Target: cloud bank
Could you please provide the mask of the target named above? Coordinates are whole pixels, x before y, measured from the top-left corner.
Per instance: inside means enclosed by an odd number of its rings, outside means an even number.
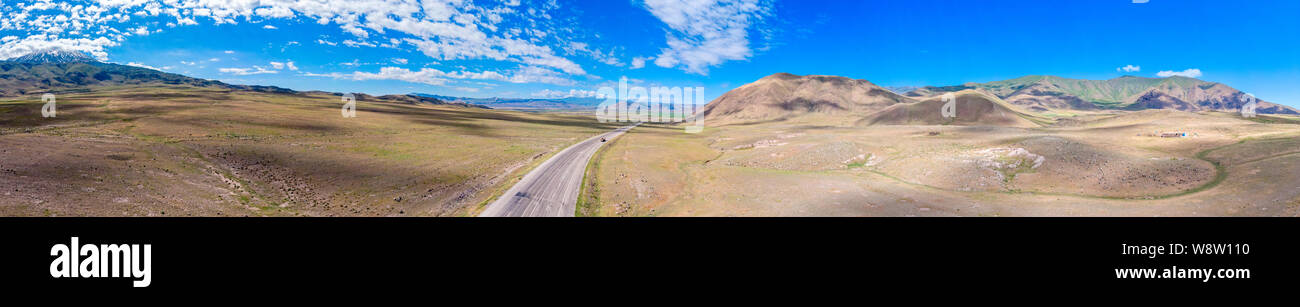
[[[1164,78],[1169,77],[1177,76],[1191,78],[1198,78],[1203,75],[1201,70],[1194,68],[1181,71],[1161,71],[1157,73],[1157,76]]]
[[[750,46],[749,30],[752,26],[771,15],[771,1],[749,0],[645,0],[645,8],[668,27],[666,37],[668,47],[661,49],[654,62],[658,66],[668,68],[677,68],[692,74],[707,75],[710,67],[717,66],[727,61],[746,60],[754,54]]]

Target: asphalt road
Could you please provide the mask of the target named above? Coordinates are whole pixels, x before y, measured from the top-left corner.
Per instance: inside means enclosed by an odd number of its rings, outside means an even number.
[[[599,147],[604,144],[600,138],[610,141],[637,125],[630,125],[591,138],[567,148],[552,157],[527,174],[522,179],[486,208],[479,216],[484,217],[572,217],[576,215],[576,203],[587,164]]]

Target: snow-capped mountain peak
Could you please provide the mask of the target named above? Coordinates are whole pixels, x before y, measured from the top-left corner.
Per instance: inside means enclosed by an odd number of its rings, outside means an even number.
[[[57,48],[48,48],[34,51],[25,55],[10,59],[8,60],[15,62],[37,64],[60,63],[91,63],[98,62],[96,59],[83,52]]]

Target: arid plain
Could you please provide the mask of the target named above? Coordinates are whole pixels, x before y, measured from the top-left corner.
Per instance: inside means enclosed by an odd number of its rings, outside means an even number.
[[[473,216],[483,204],[548,156],[575,142],[617,126],[598,123],[586,116],[552,113],[540,114],[411,102],[408,97],[358,97],[357,117],[345,119],[340,110],[344,104],[337,94],[318,92],[270,93],[210,87],[148,85],[95,87],[86,92],[58,94],[56,118],[42,118],[39,96],[0,99],[0,150],[4,150],[0,162],[0,215],[11,216]]]
[[[870,83],[839,78],[774,76],[741,89],[736,103],[744,107],[729,107],[725,95],[711,105],[720,119],[700,134],[684,134],[679,126],[649,125],[633,130],[596,156],[589,174],[586,199],[580,213],[593,216],[1297,216],[1300,212],[1300,117],[1265,113],[1246,119],[1237,113],[1212,110],[1188,111],[1156,109],[1134,111],[1054,109],[1032,110],[1005,102],[981,89],[957,91],[957,118],[944,121],[934,97],[906,98],[878,91]],[[857,112],[852,108],[868,105],[872,91],[879,101],[901,101],[881,111]],[[769,113],[754,112],[772,95],[782,97],[817,96],[790,107],[788,98],[771,100]],[[825,93],[861,93],[836,96]]]
[[[595,196],[601,206],[587,209],[590,215],[639,216],[1162,216],[1295,216],[1300,213],[1300,135],[1295,124],[1262,124],[1219,114],[1158,114],[1178,111],[1145,111],[1139,113],[1109,116],[1075,127],[1029,129],[938,126],[901,126],[858,128],[822,127],[807,124],[719,127],[698,135],[684,135],[678,127],[647,126],[632,130],[599,155],[593,167]],[[1186,138],[1163,138],[1144,135],[1161,128],[1193,131],[1197,136]]]

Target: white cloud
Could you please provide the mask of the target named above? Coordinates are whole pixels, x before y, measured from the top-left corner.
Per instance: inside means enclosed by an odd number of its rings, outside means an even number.
[[[527,41],[519,39],[487,39],[482,42],[470,44],[450,43],[443,41],[408,39],[407,42],[413,45],[424,54],[438,60],[451,60],[483,58],[501,61],[510,61],[524,64],[544,66],[561,70],[567,73],[577,75],[586,75],[585,70],[579,65],[569,60],[554,55],[549,47],[535,45]]]
[[[748,33],[750,26],[760,21],[771,14],[771,3],[767,1],[753,0],[646,0],[646,9],[668,26],[667,47],[661,49],[660,54],[656,57],[655,64],[661,67],[671,68],[675,67],[692,74],[707,75],[709,68],[731,60],[746,60],[752,55]]]
[[[255,66],[252,68],[219,68],[219,71],[223,73],[232,74],[242,76],[246,75],[269,74],[274,74],[279,72],[275,70],[269,70],[259,66]]]
[[[534,97],[539,97],[556,99],[571,98],[599,98],[598,92],[587,90],[571,89],[567,92],[563,91],[555,91],[548,89],[543,89],[543,90],[530,94]]]
[[[597,61],[608,65],[617,66],[624,66],[625,64],[620,61],[616,55],[613,49],[606,51],[591,47],[590,44],[582,42],[570,42],[563,47],[565,54],[572,55],[580,54],[585,55]]]
[[[129,29],[131,32],[137,35],[146,36],[150,34],[150,31],[144,26],[140,26],[138,27],[133,29]]]
[[[367,72],[355,72],[348,74],[337,73],[321,74],[306,73],[307,76],[314,76],[331,77],[337,79],[366,80],[398,80],[412,83],[416,83],[432,85],[442,85],[447,84],[446,73],[437,69],[425,68],[418,71],[412,71],[407,69],[394,67],[383,67],[380,71],[375,73]]]
[[[258,8],[253,11],[258,16],[270,18],[285,18],[294,16],[294,12],[286,7],[265,7],[261,8]]]
[[[233,54],[236,52],[231,50],[227,50],[222,53],[229,54]]]
[[[3,45],[0,45],[0,59],[8,59],[21,56],[36,51],[51,49],[59,49],[84,52],[88,53],[95,57],[101,61],[107,60],[107,54],[104,50],[105,47],[110,47],[117,46],[118,43],[103,37],[95,39],[79,38],[62,38],[52,35],[38,34],[19,39],[16,38],[5,41]]]
[[[210,62],[217,62],[221,60],[218,58],[211,58],[207,60]]]
[[[157,68],[147,65],[141,63],[133,62],[129,62],[125,65],[130,66],[137,67],[161,71],[162,69]]]
[[[513,83],[541,83],[559,85],[571,85],[577,82],[565,77],[560,73],[549,69],[535,66],[526,66],[514,71],[510,77],[505,81]]]
[[[343,44],[350,47],[362,47],[360,46],[369,47],[376,47],[377,45],[373,43],[364,41],[356,41],[348,39],[349,40],[345,40],[341,43]]]
[[[338,63],[338,65],[345,66],[354,67],[362,65],[366,65],[375,64],[373,63],[361,63],[359,59],[354,59],[354,60],[350,62]]]
[[[1163,78],[1177,76],[1191,78],[1198,78],[1202,76],[1202,73],[1199,69],[1194,68],[1181,71],[1160,71],[1156,75]]]
[[[485,80],[515,83],[542,83],[560,85],[573,85],[574,81],[566,78],[558,72],[549,69],[538,67],[526,67],[506,73],[491,71],[474,72],[468,71],[461,71],[447,72],[432,68],[423,68],[417,71],[396,67],[383,67],[377,72],[363,72],[359,71],[345,74],[337,73],[319,74],[309,73],[303,74],[307,76],[329,77],[337,79],[366,80],[393,80],[432,85],[446,85],[450,79],[471,80]]]
[[[274,68],[278,70],[283,69],[287,69],[291,71],[297,71],[298,67],[294,63],[293,61],[281,62],[277,62],[273,61],[268,63]]]
[[[1123,72],[1137,72],[1141,70],[1140,66],[1128,65],[1116,69],[1116,71]]]
[[[629,69],[639,69],[644,67],[647,60],[649,60],[653,58],[641,57],[636,57],[632,59]]]
[[[397,1],[385,0],[177,0],[155,1],[133,0],[106,0],[86,4],[39,0],[29,5],[8,5],[0,13],[0,32],[16,36],[0,47],[0,56],[13,57],[30,52],[34,43],[16,37],[41,35],[48,44],[73,45],[102,59],[108,58],[104,48],[118,45],[127,39],[159,32],[167,28],[204,24],[255,24],[276,20],[283,20],[336,27],[352,36],[353,47],[382,44],[389,47],[409,42],[427,56],[439,60],[491,60],[515,63],[522,72],[536,67],[571,75],[587,75],[585,69],[571,60],[557,55],[554,46],[562,46],[571,41],[567,36],[576,32],[570,22],[554,18],[550,13],[561,9],[557,2],[544,0],[524,4],[517,0],[495,2],[459,0]],[[596,60],[606,63],[619,63],[606,52]],[[318,39],[319,44],[336,46],[341,39],[330,40]],[[262,29],[277,29],[273,25],[265,24]]]
[[[403,58],[394,58],[393,57],[392,62],[396,64],[403,65],[407,64],[409,62],[407,59]]]

